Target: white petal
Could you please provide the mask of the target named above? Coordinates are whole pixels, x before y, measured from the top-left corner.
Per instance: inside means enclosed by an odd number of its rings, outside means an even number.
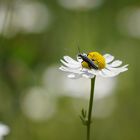
[[[113,61],[114,60],[114,56],[113,56],[109,54],[105,54],[104,57],[106,61],[106,63],[109,63]]]
[[[101,70],[99,73],[99,75],[103,77],[107,77],[106,73],[105,73]]]
[[[127,66],[129,65],[123,65],[125,66],[115,68],[111,67],[109,66],[111,65],[108,65],[105,67],[111,71],[120,73],[121,72],[127,71],[128,70]]]
[[[68,67],[63,66],[62,65],[59,69],[66,72],[79,74],[83,73],[80,68],[76,69],[72,69]]]
[[[77,65],[79,63],[77,61],[68,56],[65,56],[63,57],[65,61],[71,64],[73,64]]]
[[[72,73],[73,74],[69,74],[68,77],[68,78],[75,79],[81,78],[81,75],[80,74],[76,74]]]
[[[70,68],[75,68],[73,69],[78,68],[82,65],[80,63],[74,64],[68,63],[62,60],[60,60],[64,65]]]
[[[92,69],[88,71],[90,72],[88,73],[91,73],[97,76],[98,75],[99,75],[100,70],[96,70]]]
[[[90,76],[86,74],[81,75],[86,78],[90,78]]]
[[[119,72],[116,72],[105,69],[102,69],[100,74],[102,75],[100,76],[107,77],[113,77],[119,74]]]
[[[66,71],[64,67],[65,66],[62,66],[58,68],[61,69],[59,70]]]
[[[108,64],[112,67],[117,67],[121,65],[122,63],[122,61],[118,60],[113,61],[111,64]]]
[[[109,77],[110,73],[110,72],[105,69],[104,69],[100,71],[100,75],[104,77]]]
[[[89,73],[85,73],[81,75],[86,78],[90,78],[90,79],[94,77],[95,75]]]

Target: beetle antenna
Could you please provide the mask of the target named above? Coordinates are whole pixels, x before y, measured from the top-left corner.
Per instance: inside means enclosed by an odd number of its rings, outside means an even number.
[[[81,52],[78,44],[77,49],[78,47],[78,52],[80,53]]]
[[[77,47],[79,53],[81,53],[79,45],[79,41]]]

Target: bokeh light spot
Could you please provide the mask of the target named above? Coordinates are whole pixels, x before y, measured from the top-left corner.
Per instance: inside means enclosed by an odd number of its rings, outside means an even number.
[[[56,110],[56,107],[54,99],[53,101],[48,92],[42,88],[38,87],[35,87],[28,90],[26,94],[23,98],[22,103],[22,107],[23,111],[27,117],[28,117],[33,120],[37,121],[41,121],[50,119],[54,114]]]

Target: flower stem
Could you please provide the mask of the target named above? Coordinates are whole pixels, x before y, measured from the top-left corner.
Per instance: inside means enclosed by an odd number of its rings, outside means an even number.
[[[92,110],[93,104],[94,92],[95,78],[95,77],[91,79],[91,85],[90,96],[89,105],[88,114],[87,127],[87,140],[90,140],[90,130],[91,120]]]

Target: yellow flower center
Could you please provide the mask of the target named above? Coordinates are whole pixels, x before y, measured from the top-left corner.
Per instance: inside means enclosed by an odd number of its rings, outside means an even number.
[[[98,66],[98,69],[104,69],[106,64],[105,61],[105,59],[100,53],[96,52],[91,52],[87,54],[87,57],[93,61],[96,66]],[[84,67],[90,69],[90,67],[88,63],[84,61],[82,63],[83,68]]]

